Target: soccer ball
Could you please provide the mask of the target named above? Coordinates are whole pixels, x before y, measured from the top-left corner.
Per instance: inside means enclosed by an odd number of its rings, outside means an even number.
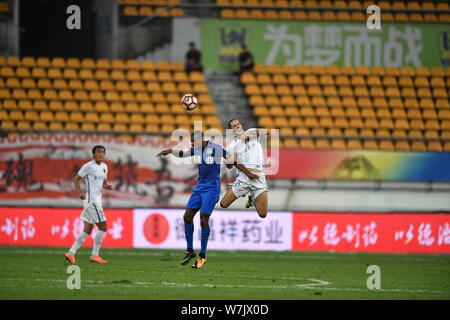
[[[182,97],[181,102],[181,104],[184,109],[189,111],[194,109],[197,107],[198,103],[198,101],[196,97],[192,94],[186,94]]]

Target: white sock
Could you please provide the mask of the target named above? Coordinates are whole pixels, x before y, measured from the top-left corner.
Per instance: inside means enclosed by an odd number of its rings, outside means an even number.
[[[94,244],[92,253],[92,257],[98,256],[99,254],[100,247],[102,243],[103,238],[105,233],[104,231],[98,230],[94,238]]]
[[[81,247],[85,240],[88,236],[88,235],[86,232],[82,231],[77,237],[75,241],[69,251],[71,254],[75,255],[75,254],[80,247]]]

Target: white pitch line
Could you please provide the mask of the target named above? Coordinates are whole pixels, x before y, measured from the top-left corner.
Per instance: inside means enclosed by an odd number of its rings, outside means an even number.
[[[254,289],[287,289],[310,290],[341,291],[367,292],[374,293],[380,292],[403,293],[436,294],[450,294],[450,291],[419,289],[376,289],[372,290],[360,288],[343,288],[323,287],[333,283],[324,280],[295,278],[297,280],[307,280],[314,283],[282,285],[244,285],[214,284],[210,283],[204,284],[183,283],[160,281],[150,282],[138,281],[132,284],[110,283],[104,283],[103,281],[89,280],[82,280],[82,286],[87,287],[98,287],[105,288],[109,287],[134,288],[136,284],[140,287],[151,288],[168,286],[173,287],[224,288],[233,289],[231,288]],[[36,279],[4,278],[0,280],[13,281],[27,281],[48,282],[54,282],[65,283],[67,280],[55,279]],[[15,287],[16,285],[4,283],[0,283],[0,287]],[[64,286],[47,286],[50,287],[64,288]]]
[[[235,257],[271,259],[277,258],[278,259],[296,259],[303,260],[301,259],[320,260],[360,260],[360,257],[352,256],[359,253],[337,253],[340,256],[329,256],[336,253],[322,252],[325,254],[331,254],[328,256],[314,255],[306,255],[299,251],[298,250],[299,255],[293,256],[277,255],[272,253],[270,254],[251,254],[244,252],[227,252],[227,256],[231,257]],[[398,260],[405,261],[428,262],[446,262],[446,259],[440,256],[431,256],[427,258],[408,256],[401,256],[394,254],[390,254],[393,256],[375,257],[367,256],[367,259],[374,259],[386,261],[394,261]],[[151,252],[152,249],[141,249],[143,250],[149,250],[145,252],[134,252],[118,251],[107,247],[108,253],[106,254],[111,255],[136,256],[173,256],[177,254],[175,253]],[[34,254],[64,254],[65,251],[47,250],[36,250],[14,249],[8,249],[4,250],[0,247],[0,254],[5,253]],[[215,256],[224,256],[220,253],[208,253],[208,256],[214,257]]]

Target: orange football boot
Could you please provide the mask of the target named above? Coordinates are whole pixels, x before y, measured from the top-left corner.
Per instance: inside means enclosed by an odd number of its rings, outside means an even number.
[[[99,256],[95,256],[97,257],[90,257],[89,260],[91,262],[95,262],[100,264],[104,264],[108,263],[108,262],[104,260]]]
[[[76,264],[75,256],[72,254],[68,252],[69,253],[65,253],[64,255],[67,260],[72,264]]]

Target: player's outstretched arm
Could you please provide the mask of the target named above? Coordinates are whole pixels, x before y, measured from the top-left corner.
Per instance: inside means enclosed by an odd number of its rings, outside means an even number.
[[[73,180],[75,187],[80,199],[84,200],[86,198],[85,194],[82,190],[80,184],[80,180],[83,179],[83,178],[78,175],[76,175]]]
[[[164,156],[170,154],[171,154],[177,157],[183,158],[191,156],[191,152],[189,150],[187,151],[171,149],[167,149],[162,151],[156,155],[157,157]]]
[[[244,132],[243,137],[244,138],[250,137],[251,136],[255,136],[259,137],[261,135],[267,135],[267,137],[270,137],[270,130],[265,128],[251,128]]]
[[[157,154],[156,157],[164,156],[169,154],[172,153],[172,149],[168,149],[164,150]]]

